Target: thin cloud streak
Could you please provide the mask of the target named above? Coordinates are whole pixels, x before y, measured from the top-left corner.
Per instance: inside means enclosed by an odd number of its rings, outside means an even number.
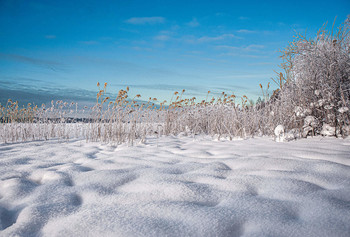
[[[45,38],[48,39],[55,39],[56,37],[56,35],[45,35]]]
[[[200,25],[196,18],[195,17],[191,20],[193,21],[188,22],[187,25],[188,26],[192,27],[196,27]]]
[[[79,41],[79,43],[87,45],[94,45],[98,44],[98,41],[91,40],[89,41]]]
[[[249,20],[250,18],[249,17],[241,16],[237,19],[245,21],[243,20]]]
[[[254,58],[267,58],[267,56],[263,55],[257,55],[249,54],[233,53],[223,53],[218,56],[226,56],[239,57]]]
[[[170,39],[170,36],[166,35],[157,35],[159,36],[155,36],[154,39],[157,40],[162,41],[166,41]]]
[[[219,76],[215,78],[220,79],[236,79],[249,78],[247,79],[251,78],[255,78],[268,77],[272,75],[268,74],[265,74],[257,73],[255,74],[247,74],[235,75]],[[241,87],[245,89],[247,88]]]
[[[125,23],[137,25],[154,24],[161,24],[165,22],[165,18],[163,17],[133,17],[126,20],[125,19]]]
[[[222,40],[235,38],[238,39],[243,39],[240,37],[236,36],[232,34],[224,34],[217,36],[213,37],[205,36],[199,38],[198,41],[199,42],[207,42],[218,41]]]
[[[254,52],[258,52],[260,50],[265,48],[265,46],[263,45],[256,44],[252,44],[247,46],[242,47],[230,46],[226,45],[222,45],[216,46],[217,49],[222,50],[229,50],[233,52],[243,51],[245,52],[249,52],[253,51]]]
[[[54,71],[60,70],[62,71],[64,70],[63,66],[65,66],[61,63],[49,60],[42,59],[38,59],[21,55],[15,54],[6,54],[0,53],[0,60],[7,60],[19,62],[26,63],[43,67],[50,69]]]
[[[244,39],[241,37],[239,37],[233,34],[221,34],[223,35],[213,36],[206,36],[196,37],[192,35],[186,35],[178,39],[178,40],[183,42],[192,44],[201,43],[207,43],[214,42],[223,41],[231,39]]]
[[[236,31],[238,32],[236,33],[243,33],[248,34],[257,33],[257,31],[249,30],[245,29],[241,29]]]

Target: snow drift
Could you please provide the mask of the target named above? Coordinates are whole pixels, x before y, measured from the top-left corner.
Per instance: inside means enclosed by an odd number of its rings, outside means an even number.
[[[214,141],[209,137],[200,136],[195,138],[167,136],[159,139],[149,138],[146,143],[129,147],[125,144],[117,147],[85,142],[81,140],[68,142],[46,141],[4,145],[0,145],[0,236],[264,236],[350,236],[350,139],[320,138],[303,139],[287,143],[276,143],[270,138],[228,141]]]

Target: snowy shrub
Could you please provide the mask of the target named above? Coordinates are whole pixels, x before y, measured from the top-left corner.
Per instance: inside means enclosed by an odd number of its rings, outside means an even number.
[[[350,90],[350,40],[349,36],[350,30],[350,17],[338,29],[335,33],[330,33],[323,29],[319,31],[315,39],[308,39],[300,34],[283,53],[282,57],[284,60],[282,67],[285,71],[285,75],[280,74],[281,80],[285,83],[281,83],[277,99],[275,104],[282,115],[286,128],[301,127],[303,119],[313,117],[315,121],[319,121],[319,124],[303,124],[303,135],[306,136],[312,131],[317,134],[324,134],[322,126],[324,124],[335,128],[336,132],[333,135],[346,135],[346,128],[349,124]]]
[[[311,134],[311,135],[315,135],[315,128],[317,128],[318,124],[317,119],[313,116],[307,116],[304,120],[303,133],[303,137],[306,137]]]

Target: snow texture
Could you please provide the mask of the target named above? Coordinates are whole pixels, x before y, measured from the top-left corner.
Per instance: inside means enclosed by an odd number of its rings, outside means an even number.
[[[275,143],[272,138],[257,138],[245,140],[225,141],[214,141],[206,136],[192,137],[170,137],[150,138],[145,143],[130,147],[123,145],[116,147],[77,140],[68,142],[47,141],[20,143],[0,146],[0,236],[234,236],[350,236],[350,139],[341,139],[316,137],[284,143]]]

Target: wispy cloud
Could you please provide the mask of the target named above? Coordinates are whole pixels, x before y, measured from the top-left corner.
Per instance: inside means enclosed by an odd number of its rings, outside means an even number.
[[[179,41],[192,44],[201,43],[219,42],[222,41],[235,38],[236,39],[242,39],[244,38],[231,34],[221,34],[223,35],[211,36],[205,36],[197,37],[193,35],[185,35],[178,39]]]
[[[131,24],[137,25],[154,24],[158,24],[166,22],[164,17],[133,17],[128,19],[124,22]]]
[[[200,86],[181,85],[180,85],[155,83],[153,84],[111,84],[111,86],[120,87],[124,87],[128,86],[132,89],[145,89],[158,90],[173,91],[171,92],[178,91],[184,89],[187,91],[190,90],[197,91]],[[202,92],[206,92],[204,88]]]
[[[259,62],[257,63],[251,63],[247,65],[252,66],[256,66],[271,65],[276,65],[276,63],[270,62]]]
[[[224,34],[220,35],[211,37],[209,36],[204,36],[197,39],[198,42],[208,42],[219,41],[229,39],[235,38],[238,39],[243,39],[240,37],[236,36],[233,34]]]
[[[248,45],[248,46],[244,48],[249,51],[252,50],[262,49],[266,47],[264,45],[254,44],[250,44],[252,45]]]
[[[249,88],[245,86],[237,85],[224,85],[220,87],[213,87],[213,90],[220,91],[220,92],[224,91],[228,92],[229,91],[244,90],[248,90]],[[221,77],[224,79],[231,79],[233,78],[229,76],[227,77]],[[239,76],[238,78],[240,78]]]
[[[168,35],[158,35],[154,37],[155,40],[164,41],[166,41],[170,39],[170,36]]]
[[[136,51],[148,51],[148,52],[152,51],[152,48],[144,47],[135,46],[131,48]]]
[[[218,76],[215,78],[220,79],[236,79],[249,78],[253,78],[270,77],[271,75],[272,74],[260,73],[248,73],[249,72],[240,74],[226,75]],[[247,87],[245,87],[241,86],[242,89],[247,89]],[[237,87],[241,87],[239,86],[234,86]]]
[[[149,67],[135,63],[121,60],[101,58],[95,57],[84,57],[78,56],[73,58],[75,62],[82,63],[86,63],[90,65],[99,66],[103,65],[105,67],[109,67],[119,71],[127,72],[128,76],[133,75],[137,75],[137,76],[141,75],[145,78],[149,78],[161,76],[172,77],[170,76],[185,77],[190,77],[194,78],[196,76],[178,72],[171,69],[164,68],[160,66],[159,68]],[[147,49],[138,48],[138,49],[147,51]],[[138,50],[135,47],[134,50]],[[148,49],[151,50],[153,49]]]
[[[99,39],[103,41],[109,41],[113,40],[113,37],[103,36],[105,37],[100,37]]]
[[[221,45],[214,47],[219,50],[223,50],[226,51],[218,56],[231,56],[236,57],[255,58],[264,58],[268,57],[264,54],[267,53],[263,50],[265,47],[264,45],[253,44],[246,46],[238,46],[240,47],[235,46]]]
[[[119,27],[119,30],[131,33],[139,34],[141,32],[138,30],[126,28],[121,27],[120,29]]]
[[[50,69],[54,71],[60,70],[64,70],[64,65],[61,63],[49,60],[41,59],[34,58],[16,54],[6,54],[0,53],[0,60],[8,60],[20,62],[24,63],[28,63],[30,64],[39,66]]]
[[[79,41],[79,43],[87,45],[94,45],[98,44],[98,41],[91,40],[89,41]]]
[[[260,51],[258,50],[262,49],[266,47],[264,45],[252,44],[251,45],[238,47],[237,46],[233,46],[223,45],[216,46],[217,49],[221,50],[221,49],[233,51]]]
[[[56,37],[56,35],[45,35],[45,38],[48,39],[55,39]]]
[[[195,17],[191,20],[193,21],[188,22],[187,25],[191,27],[196,27],[200,25],[200,24]]]
[[[172,36],[176,35],[176,31],[175,33],[176,30],[162,30],[164,31],[160,31],[158,35],[154,37],[155,40],[164,41],[170,40],[172,37]]]
[[[226,16],[229,16],[229,14],[222,12],[218,12],[214,15],[220,17]]]
[[[249,20],[250,18],[249,17],[241,16],[237,19],[242,20]]]
[[[49,83],[32,79],[30,81],[22,83],[15,83],[22,79],[14,77],[10,83],[6,85],[6,81],[4,82],[0,77],[0,103],[5,104],[8,98],[11,98],[12,100],[19,101],[20,104],[25,105],[28,103],[33,103],[38,105],[45,104],[49,104],[51,100],[57,100],[72,101],[79,102],[79,106],[88,105],[93,105],[96,95],[95,91],[90,91],[82,89],[74,89],[62,86],[58,86],[51,81]],[[33,86],[33,82],[35,82],[35,86]]]
[[[258,33],[255,31],[245,29],[241,29],[236,31],[238,33],[252,34],[250,33]]]
[[[233,52],[229,52],[227,53],[223,53],[218,56],[227,56],[238,57],[253,58],[267,58],[267,56],[265,55],[249,54],[239,53]]]

